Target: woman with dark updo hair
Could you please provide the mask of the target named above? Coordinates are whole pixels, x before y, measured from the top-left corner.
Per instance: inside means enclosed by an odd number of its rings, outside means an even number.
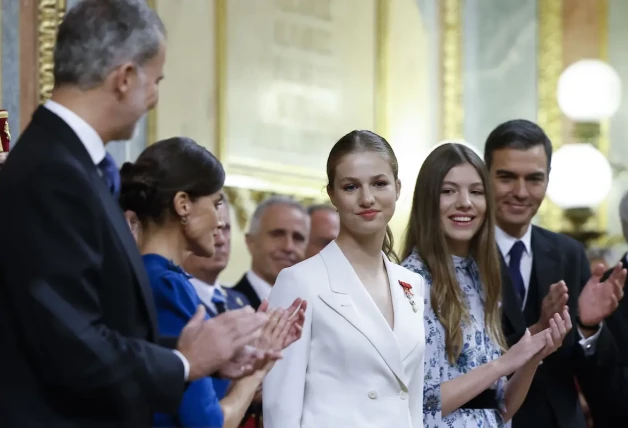
[[[123,210],[132,212],[137,219],[142,238],[138,242],[149,277],[157,312],[160,335],[176,337],[202,304],[189,280],[190,276],[180,266],[189,252],[199,256],[210,257],[214,254],[214,235],[221,226],[216,208],[223,202],[221,191],[226,175],[221,164],[211,153],[188,138],[177,137],[158,142],[146,149],[134,163],[125,163],[121,169],[121,192],[119,200]],[[237,427],[242,419],[264,377],[273,366],[279,352],[299,337],[304,311],[299,311],[297,316],[290,316],[302,301],[295,302],[294,308],[269,311],[269,319],[256,346],[259,350],[266,351],[269,356],[258,369],[252,372],[243,367],[243,376],[233,382],[226,397],[217,397],[212,378],[203,378],[193,382],[187,388],[177,413],[172,415],[158,414],[154,416],[154,426],[203,427]],[[265,304],[260,310],[267,310]]]

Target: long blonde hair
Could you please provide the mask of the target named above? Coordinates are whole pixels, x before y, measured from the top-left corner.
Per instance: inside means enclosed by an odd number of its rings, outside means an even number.
[[[460,355],[463,344],[463,334],[460,322],[469,320],[469,309],[464,302],[463,292],[456,278],[452,259],[441,224],[440,209],[440,195],[444,178],[453,167],[467,163],[474,167],[480,176],[484,187],[486,202],[486,215],[483,223],[471,242],[471,254],[478,266],[482,285],[486,294],[485,315],[485,323],[491,339],[504,350],[506,346],[501,324],[501,284],[500,263],[495,238],[495,225],[494,202],[488,172],[482,160],[469,148],[461,144],[449,143],[437,148],[426,158],[420,170],[415,187],[410,221],[405,238],[403,254],[406,259],[415,248],[432,277],[431,295],[431,306],[445,330],[446,350],[450,363],[454,364]]]

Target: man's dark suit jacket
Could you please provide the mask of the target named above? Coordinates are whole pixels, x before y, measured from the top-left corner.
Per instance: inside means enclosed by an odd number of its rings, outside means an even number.
[[[152,411],[175,412],[185,388],[183,363],[171,350],[157,345],[156,320],[151,291],[141,258],[124,217],[80,139],[65,122],[46,108],[39,107],[0,174],[0,237],[0,354],[0,426],[37,428],[76,427],[148,427],[152,425]]]
[[[595,391],[591,386],[597,384],[595,368],[614,360],[616,353],[613,340],[607,328],[603,327],[596,345],[596,354],[586,359],[582,346],[578,343],[580,339],[576,326],[579,293],[590,277],[590,268],[582,245],[570,237],[533,226],[531,241],[533,257],[533,265],[525,310],[521,311],[521,305],[514,289],[506,267],[502,261],[503,305],[503,327],[509,347],[514,344],[525,334],[525,329],[538,321],[541,311],[542,300],[548,293],[551,284],[564,280],[569,290],[568,306],[574,327],[564,340],[561,348],[544,360],[538,369],[524,403],[513,418],[513,428],[585,428],[585,422],[574,381],[576,375],[587,399]]]
[[[248,280],[246,274],[234,285],[233,290],[234,290],[242,294],[247,298],[249,303],[253,309],[257,310],[261,304],[261,301],[259,297]]]
[[[619,303],[619,308],[604,321],[613,337],[618,351],[618,359],[616,364],[600,366],[596,373],[601,382],[597,382],[590,386],[596,391],[587,399],[596,428],[613,428],[618,426],[617,421],[628,422],[628,303],[626,296]],[[621,262],[624,269],[628,269],[627,255],[623,255]],[[612,270],[607,271],[602,279],[607,280]],[[628,293],[628,278],[624,287],[624,294]]]
[[[261,301],[259,297],[248,280],[245,273],[242,278],[237,282],[231,290],[244,295],[253,309],[257,310],[261,304]],[[257,403],[253,402],[247,410],[242,426],[248,421],[252,421],[247,426],[251,425],[257,428],[262,426],[261,418],[262,410],[261,403]]]

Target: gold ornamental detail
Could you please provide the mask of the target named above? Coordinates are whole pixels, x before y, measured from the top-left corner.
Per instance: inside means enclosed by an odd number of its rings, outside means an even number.
[[[559,77],[563,70],[562,0],[557,0],[538,1],[538,36],[537,69],[538,101],[537,122],[544,130],[552,142],[554,151],[562,145],[563,132],[562,113],[558,105],[556,93]],[[539,225],[554,231],[562,230],[562,210],[546,197],[538,212]]]
[[[463,61],[462,26],[462,17],[463,9],[462,0],[442,0],[440,4],[441,44],[440,50],[441,86],[441,126],[440,139],[462,139],[464,135],[463,89],[462,68]]]
[[[39,103],[43,103],[50,98],[54,86],[53,65],[53,58],[57,29],[63,18],[66,8],[66,0],[39,0],[38,5],[37,39],[38,53],[38,93]]]

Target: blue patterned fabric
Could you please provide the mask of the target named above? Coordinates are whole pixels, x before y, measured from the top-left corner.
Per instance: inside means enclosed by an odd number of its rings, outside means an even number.
[[[502,352],[497,344],[491,339],[485,326],[485,293],[481,284],[477,265],[473,259],[464,259],[453,255],[456,277],[462,289],[466,305],[469,310],[470,323],[462,322],[463,336],[463,349],[455,364],[450,364],[445,350],[445,331],[432,308],[430,298],[430,291],[432,283],[431,276],[415,250],[401,265],[423,276],[426,281],[424,319],[426,342],[424,370],[424,428],[431,428],[500,428],[505,426],[498,409],[458,409],[446,416],[442,416],[441,393],[440,385],[501,356]],[[504,408],[504,390],[506,379],[504,376],[494,386],[500,407]]]

